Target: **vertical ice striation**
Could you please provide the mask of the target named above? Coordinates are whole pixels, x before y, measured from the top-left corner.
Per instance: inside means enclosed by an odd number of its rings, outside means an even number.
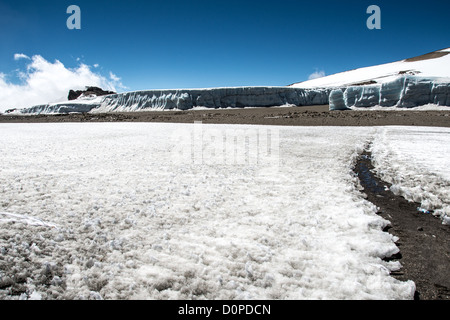
[[[21,110],[20,113],[32,114],[51,113],[88,112],[127,112],[161,110],[188,110],[196,107],[217,108],[273,107],[271,106],[294,105],[299,106],[328,104],[329,94],[331,90],[327,88],[309,89],[286,87],[228,87],[226,88],[192,89],[154,90],[128,92],[104,96],[101,100],[91,104],[85,102],[77,104],[70,102],[37,106]]]
[[[101,105],[94,103],[86,103],[82,104],[78,103],[58,103],[54,104],[51,104],[34,106],[30,108],[20,110],[20,113],[25,114],[66,114],[74,112],[82,113],[89,112],[93,109],[98,107]]]
[[[432,88],[432,92],[431,95],[433,99],[432,103],[441,105],[446,106],[450,106],[450,83],[435,83]]]
[[[99,107],[93,112],[132,111],[138,111],[160,109],[169,109],[188,110],[196,107],[217,108],[229,108],[262,107],[279,106],[288,104],[297,105],[305,105],[328,104],[329,89],[299,89],[284,87],[230,87],[228,88],[196,89],[172,90],[155,90],[131,92],[107,96]]]
[[[380,105],[387,107],[392,107],[396,105],[401,100],[402,96],[403,89],[405,84],[405,77],[400,77],[392,81],[381,84],[381,90],[382,95],[380,97]]]
[[[410,108],[427,104],[435,104],[441,106],[450,106],[450,78],[427,78],[410,75],[402,75],[381,83],[365,85],[317,88],[279,87],[234,87],[198,89],[151,90],[130,92],[108,95],[89,101],[85,100],[64,102],[37,106],[17,111],[15,113],[28,114],[61,114],[75,112],[90,112],[95,113],[147,111],[158,110],[187,110],[197,107],[214,108],[212,109],[225,108],[265,107],[288,105],[302,106],[330,104],[330,110],[344,110],[350,108],[382,106],[389,107]]]
[[[342,90],[340,89],[336,89],[332,91],[331,91],[329,99],[330,100],[329,105],[330,110],[348,110],[344,98],[344,94]]]
[[[330,102],[330,110],[336,110],[336,105],[340,105],[343,109],[342,102],[346,108],[359,107],[371,107],[375,106],[409,108],[430,104],[435,104],[441,106],[450,106],[450,79],[436,78],[424,78],[409,75],[405,76],[400,76],[390,81],[377,84],[355,86],[351,86],[341,89],[343,92],[343,97],[333,91],[329,98]]]

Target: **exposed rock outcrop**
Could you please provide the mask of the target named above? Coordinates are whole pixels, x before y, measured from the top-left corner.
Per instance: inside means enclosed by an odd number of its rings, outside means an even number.
[[[75,90],[77,91],[71,90],[69,91],[68,100],[74,100],[78,99],[81,95],[88,96],[101,96],[113,94],[117,94],[115,92],[111,91],[106,91],[98,87],[86,87],[86,90]]]

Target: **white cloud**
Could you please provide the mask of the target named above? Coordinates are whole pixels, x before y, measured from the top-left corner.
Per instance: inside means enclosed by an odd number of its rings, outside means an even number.
[[[15,61],[22,59],[28,59],[28,60],[31,58],[26,55],[21,53],[17,53],[15,54],[14,55],[14,60],[17,60]]]
[[[127,89],[127,87],[122,84],[121,80],[122,79],[110,71],[109,74],[110,79],[114,85],[118,88],[123,89]]]
[[[315,70],[317,71],[309,75],[308,80],[312,80],[324,77],[326,76],[325,72],[323,70],[321,71]]]
[[[92,71],[88,65],[80,63],[78,67],[72,69],[66,68],[60,61],[50,62],[39,55],[34,55],[31,59],[23,54],[14,54],[15,60],[28,58],[30,60],[26,67],[26,70],[19,72],[22,83],[16,84],[9,82],[5,74],[0,72],[0,112],[13,108],[22,108],[59,101],[66,101],[70,89],[76,90],[85,89],[86,86],[96,86],[108,90],[117,91],[116,88],[125,88],[118,77],[110,72],[110,79]]]
[[[111,80],[116,81],[120,81],[121,79],[114,74],[115,73],[109,72],[110,78]]]

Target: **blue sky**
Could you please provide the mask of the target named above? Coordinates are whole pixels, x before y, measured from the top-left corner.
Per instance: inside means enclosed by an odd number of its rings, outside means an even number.
[[[68,69],[76,69],[82,64],[88,67],[92,73],[104,76],[109,82],[112,73],[118,91],[171,88],[191,88],[229,86],[278,86],[306,80],[313,72],[322,72],[327,75],[356,68],[390,62],[444,48],[450,47],[449,1],[377,1],[306,1],[296,0],[258,1],[236,0],[220,1],[213,0],[153,1],[120,0],[108,1],[60,0],[56,1],[0,0],[0,73],[5,84],[24,84],[31,59],[14,59],[14,55],[20,53],[30,57],[38,55],[50,63],[58,60]],[[381,9],[381,30],[369,30],[366,26],[367,6],[377,4]],[[81,30],[70,30],[66,27],[67,7],[74,4],[81,8]]]

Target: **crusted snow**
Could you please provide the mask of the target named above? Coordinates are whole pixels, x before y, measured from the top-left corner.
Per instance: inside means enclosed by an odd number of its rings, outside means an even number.
[[[382,230],[388,222],[376,214],[376,208],[361,196],[351,169],[357,156],[377,133],[378,129],[354,127],[282,127],[136,123],[0,124],[0,183],[1,193],[0,281],[4,284],[17,277],[26,278],[21,284],[25,291],[18,296],[11,293],[5,284],[0,291],[0,298],[36,299],[413,299],[415,287],[413,282],[399,282],[388,273],[401,267],[398,262],[386,262],[382,259],[398,252],[396,238]],[[222,162],[216,145],[231,134],[233,149],[224,148],[226,159],[234,159],[231,151],[249,157],[256,151],[246,149],[255,133],[264,142],[258,161]],[[203,157],[179,149],[180,143],[200,153]],[[202,138],[200,147],[190,139],[200,132]],[[266,141],[279,142],[268,153]],[[24,217],[29,221],[43,221],[41,225],[24,223]],[[270,130],[270,140],[263,139]]]
[[[414,107],[413,111],[450,111],[450,109],[448,106],[444,106],[435,104],[427,104],[415,107]],[[390,107],[389,107],[377,105],[376,106],[370,107],[354,107],[350,108],[353,110],[366,111],[399,111],[399,108],[394,106]]]

